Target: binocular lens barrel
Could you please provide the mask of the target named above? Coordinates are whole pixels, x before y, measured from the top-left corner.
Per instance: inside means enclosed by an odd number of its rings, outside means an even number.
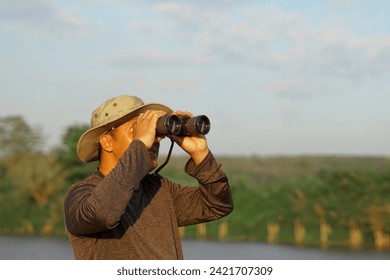
[[[180,133],[181,129],[181,121],[179,117],[175,115],[168,115],[162,117],[158,119],[157,124],[156,131],[157,129],[157,135],[177,135]]]
[[[190,118],[191,117],[185,116],[181,117],[182,125],[182,129],[180,134],[183,136],[198,135],[206,135],[210,130],[210,126],[211,128],[210,122],[207,116],[203,115],[202,115],[194,117]]]
[[[175,115],[167,115],[158,119],[157,124],[157,135],[163,136],[170,135],[186,136],[199,135],[206,135],[210,131],[211,125],[209,120],[207,116],[201,115],[193,117],[183,116],[179,117]]]

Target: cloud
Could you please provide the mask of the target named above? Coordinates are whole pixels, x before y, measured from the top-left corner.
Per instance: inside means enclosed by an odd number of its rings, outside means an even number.
[[[304,77],[296,77],[284,79],[284,78],[270,80],[259,85],[258,90],[259,92],[272,93],[276,94],[282,97],[289,98],[304,98],[317,96],[336,95],[341,94],[349,88],[350,84],[341,79],[338,80],[330,78],[311,76],[307,75]]]
[[[194,88],[200,85],[202,81],[202,77],[193,76],[189,76],[191,77],[187,77],[180,79],[170,79],[156,80],[155,83],[156,88],[160,91],[170,91],[183,90],[187,90],[193,88]]]
[[[158,50],[150,50],[139,57],[138,62],[146,67],[158,65],[200,65],[208,63],[215,64],[238,64],[251,66],[265,72],[273,71],[278,78],[273,83],[278,85],[278,79],[283,79],[292,84],[283,90],[279,87],[267,87],[275,88],[275,92],[293,96],[305,96],[311,92],[316,92],[320,94],[339,92],[354,85],[367,83],[384,77],[388,71],[388,65],[390,61],[390,36],[371,36],[359,37],[350,26],[335,24],[334,19],[334,13],[329,13],[323,21],[314,23],[300,11],[285,11],[275,6],[265,6],[261,9],[245,5],[240,6],[240,15],[233,9],[226,9],[221,13],[213,6],[207,8],[194,4],[190,0],[184,3],[172,2],[153,6],[155,19],[140,22],[138,27],[143,31],[147,30],[150,36],[158,36],[160,40],[164,35],[175,34],[176,40],[186,46],[190,45],[197,54],[195,58],[187,59],[192,56],[190,52],[182,50],[179,55],[164,54]],[[129,32],[136,32],[137,28],[131,28]]]
[[[123,0],[86,0],[87,2],[92,4],[107,5],[112,5],[117,4],[121,2],[123,2]]]
[[[108,63],[122,68],[133,69],[151,68],[160,67],[183,67],[205,65],[211,62],[209,56],[197,55],[192,53],[180,52],[176,52],[162,51],[154,49],[148,49],[141,51],[137,50],[126,53],[114,55],[107,60]]]
[[[52,36],[83,36],[88,33],[94,24],[89,20],[74,16],[71,11],[59,6],[59,4],[52,0],[36,0],[32,1],[26,0],[15,0],[11,1],[5,0],[0,0],[0,25],[5,31],[12,32],[35,38],[49,35]]]

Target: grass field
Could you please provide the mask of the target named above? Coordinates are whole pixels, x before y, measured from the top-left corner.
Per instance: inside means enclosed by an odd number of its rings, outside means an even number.
[[[231,240],[257,240],[266,242],[321,246],[343,246],[355,248],[367,247],[381,249],[388,249],[390,245],[388,235],[390,231],[390,198],[388,194],[390,187],[390,159],[371,157],[316,157],[271,157],[267,158],[257,157],[218,157],[219,161],[228,175],[233,192],[235,207],[234,212],[222,221],[212,222],[207,225],[205,238],[219,238],[221,230],[226,231],[226,224],[228,233],[224,238]],[[175,157],[163,173],[168,176],[187,184],[195,183],[181,173],[181,168],[187,159]],[[200,237],[200,230],[196,227],[185,230],[185,235],[192,238]]]

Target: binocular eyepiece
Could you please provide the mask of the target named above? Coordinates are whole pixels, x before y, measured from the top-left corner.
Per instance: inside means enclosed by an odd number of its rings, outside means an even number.
[[[183,116],[171,115],[167,115],[158,119],[156,131],[157,135],[163,136],[172,135],[183,136],[206,135],[210,131],[211,125],[209,120],[207,116],[203,115],[195,116],[196,117]]]

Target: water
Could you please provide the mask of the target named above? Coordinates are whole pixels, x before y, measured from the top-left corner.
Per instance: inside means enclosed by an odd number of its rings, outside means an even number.
[[[271,245],[259,243],[241,242],[222,242],[206,241],[184,240],[183,245],[184,254],[186,260],[251,260],[307,260],[311,259],[316,260],[386,260],[390,260],[390,251],[383,252],[366,250],[355,251],[332,249],[323,250],[318,248],[298,248],[293,246],[277,245]],[[5,260],[68,260],[73,259],[73,253],[69,243],[68,239],[64,238],[19,236],[0,236],[0,259]]]

